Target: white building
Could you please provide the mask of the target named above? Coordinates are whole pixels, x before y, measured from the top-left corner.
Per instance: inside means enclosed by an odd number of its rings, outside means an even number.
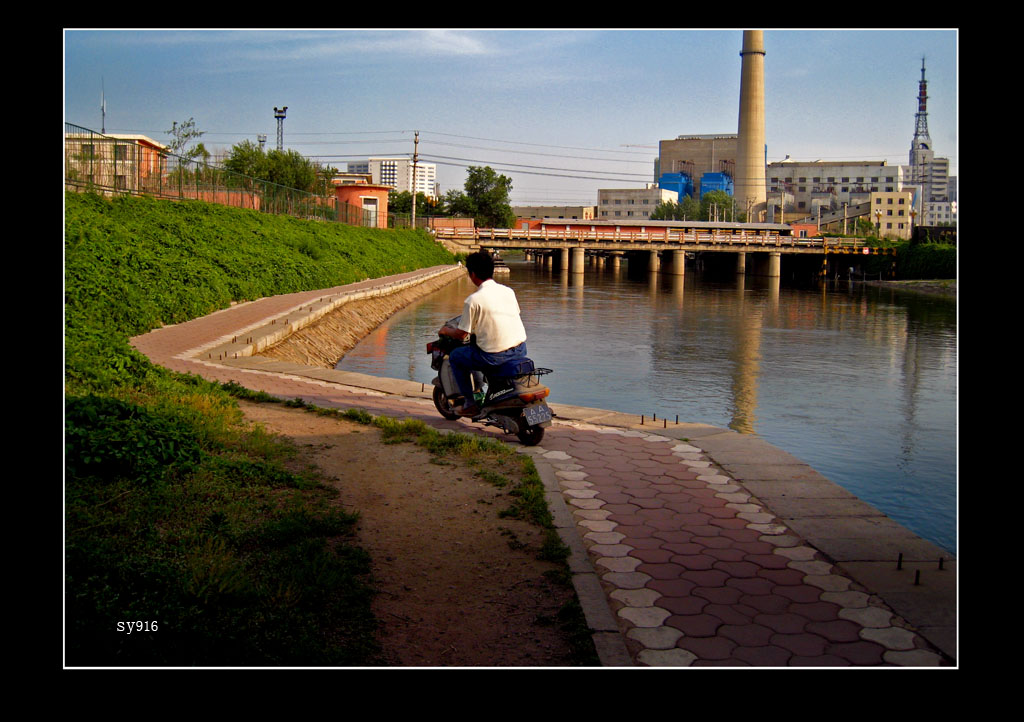
[[[658,188],[656,184],[649,184],[643,189],[598,189],[598,220],[612,220],[627,219],[642,220],[647,219],[659,204],[666,201],[678,202],[678,195],[676,191]]]
[[[415,166],[415,183],[413,177],[414,167],[411,159],[402,157],[377,157],[365,161],[349,162],[347,166],[348,173],[369,173],[372,178],[372,183],[392,187],[397,192],[412,192],[415,184],[415,192],[423,194],[430,198],[437,198],[436,164],[431,163],[417,162]]]
[[[817,215],[819,206],[825,211],[841,208],[843,204],[852,205],[867,202],[871,193],[891,193],[904,190],[904,167],[887,165],[886,161],[812,162],[783,161],[769,164],[767,170],[768,182],[767,193],[769,205],[778,203],[781,196],[786,199],[785,211],[808,217]],[[791,206],[788,199],[791,194],[793,200]]]
[[[957,226],[957,201],[926,201],[924,204],[923,219],[919,219],[916,224],[926,226]]]

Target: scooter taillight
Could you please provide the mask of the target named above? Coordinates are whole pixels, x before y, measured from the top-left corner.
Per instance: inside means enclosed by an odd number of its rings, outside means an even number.
[[[519,394],[519,398],[524,402],[528,403],[542,399],[548,396],[550,392],[550,389],[546,387],[541,387],[541,388],[524,393]]]
[[[430,354],[435,350],[436,346],[435,347],[435,342],[432,341],[427,343],[426,348],[427,353]]]

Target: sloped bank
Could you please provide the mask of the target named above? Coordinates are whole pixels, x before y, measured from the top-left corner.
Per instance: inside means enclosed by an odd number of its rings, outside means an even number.
[[[397,311],[460,278],[465,271],[460,266],[454,266],[438,274],[401,285],[385,285],[344,302],[320,318],[297,330],[273,345],[260,351],[258,355],[283,361],[323,368],[334,368],[338,361],[361,340]]]

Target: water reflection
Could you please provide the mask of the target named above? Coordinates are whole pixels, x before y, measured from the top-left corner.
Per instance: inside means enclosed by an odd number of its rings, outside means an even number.
[[[687,270],[686,276],[658,273],[630,277],[627,263],[571,273],[536,264],[511,262],[512,274],[501,281],[515,288],[523,311],[531,358],[557,372],[549,377],[553,401],[700,422],[756,434],[793,454],[924,537],[956,553],[956,306],[951,301],[847,283],[795,288],[757,276],[732,276],[715,281]],[[463,300],[474,288],[466,277],[391,318],[341,361],[339,368],[427,382],[434,376],[423,348],[444,321],[461,312]]]

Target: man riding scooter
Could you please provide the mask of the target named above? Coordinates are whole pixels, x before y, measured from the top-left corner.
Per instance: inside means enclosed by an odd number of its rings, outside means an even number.
[[[467,257],[466,266],[470,279],[478,289],[466,298],[458,328],[443,326],[438,333],[460,341],[471,335],[475,335],[475,344],[467,344],[450,351],[449,360],[458,386],[465,402],[457,411],[460,416],[474,417],[481,412],[479,406],[475,403],[471,373],[475,370],[486,372],[511,360],[526,358],[526,332],[520,317],[520,309],[513,289],[493,281],[494,260],[486,251],[481,250]]]

